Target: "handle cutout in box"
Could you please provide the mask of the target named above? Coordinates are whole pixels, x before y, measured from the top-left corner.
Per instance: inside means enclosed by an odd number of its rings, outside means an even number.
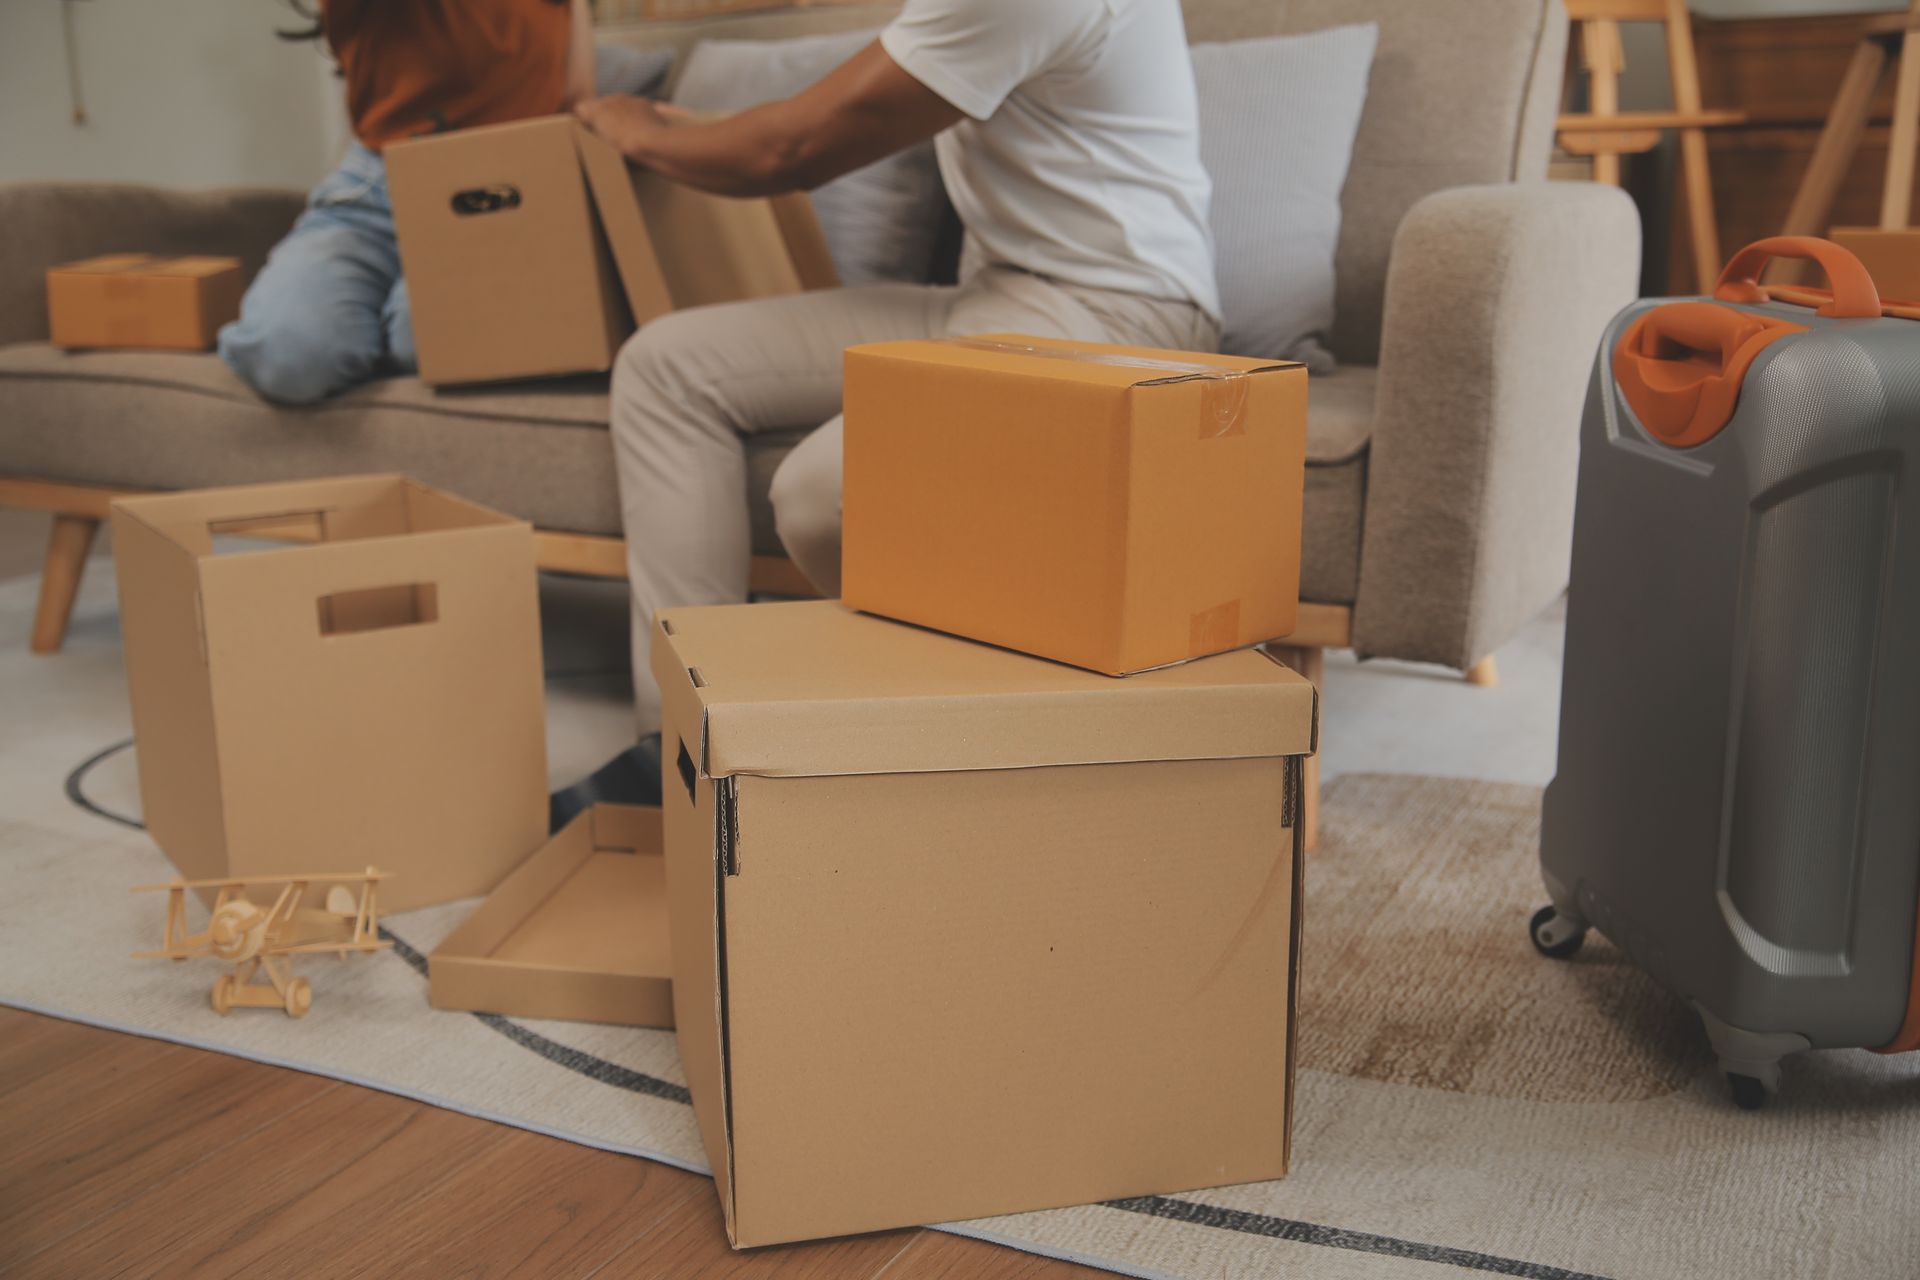
[[[319,630],[322,635],[343,635],[432,623],[438,620],[437,589],[433,583],[415,583],[338,592],[317,598]]]
[[[450,204],[454,214],[464,216],[497,212],[519,207],[522,198],[519,189],[509,184],[495,184],[486,186],[466,189],[455,192],[451,198]]]

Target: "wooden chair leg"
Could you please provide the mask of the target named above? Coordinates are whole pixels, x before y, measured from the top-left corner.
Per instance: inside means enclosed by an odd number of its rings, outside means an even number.
[[[42,654],[57,653],[62,647],[87,558],[101,522],[95,517],[55,514],[42,575],[38,607],[31,638],[31,651]]]
[[[1492,655],[1488,655],[1469,667],[1465,673],[1466,680],[1472,685],[1490,688],[1498,685],[1498,675],[1495,659]]]
[[[1703,128],[1684,128],[1680,130],[1680,170],[1689,227],[1689,238],[1700,293],[1711,293],[1721,267],[1721,260],[1711,181],[1708,145]],[[1696,115],[1702,111],[1697,56],[1692,37],[1691,17],[1685,0],[1667,0],[1666,30],[1671,88],[1677,112]]]
[[[1916,0],[1909,8],[1909,26],[1904,34],[1901,47],[1880,226],[1890,230],[1905,229],[1909,224],[1910,202],[1915,170],[1916,150],[1920,148],[1920,28],[1920,0]]]

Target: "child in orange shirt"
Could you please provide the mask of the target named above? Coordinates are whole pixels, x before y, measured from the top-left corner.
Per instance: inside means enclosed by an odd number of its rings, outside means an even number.
[[[593,95],[593,44],[586,0],[322,0],[316,28],[339,63],[355,138],[340,166],[311,192],[306,209],[248,289],[239,318],[219,333],[218,354],[244,380],[268,400],[293,406],[313,403],[384,372],[412,372],[416,367],[407,297],[380,151],[389,143],[410,137],[552,114]]]

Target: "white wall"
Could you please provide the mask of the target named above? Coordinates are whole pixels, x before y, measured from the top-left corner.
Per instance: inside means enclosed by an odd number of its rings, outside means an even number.
[[[35,179],[119,180],[186,186],[245,185],[308,187],[327,171],[345,141],[339,86],[322,51],[310,45],[276,39],[273,29],[297,26],[297,15],[277,0],[75,0],[70,4],[81,88],[89,119],[82,125],[72,121],[60,0],[0,0],[0,181]]]
[[[87,123],[72,123],[62,31],[62,0],[0,0],[0,179],[98,179],[194,186],[241,184],[308,187],[327,171],[347,140],[340,88],[323,53],[311,45],[281,42],[272,33],[299,20],[280,0],[64,0],[70,4]],[[1630,69],[1622,85],[1623,107],[1657,110],[1667,103],[1664,60],[1655,28],[1629,29],[1625,34]],[[1726,17],[1899,8],[1903,0],[1693,0],[1701,14]]]

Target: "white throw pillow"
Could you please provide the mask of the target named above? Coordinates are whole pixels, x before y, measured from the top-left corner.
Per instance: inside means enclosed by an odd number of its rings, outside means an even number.
[[[812,192],[813,204],[841,282],[848,286],[887,280],[926,283],[931,275],[948,207],[931,142],[914,146],[829,182]],[[702,40],[688,53],[684,72],[672,92],[673,103],[695,110],[732,111],[791,96],[811,85],[877,37],[878,30],[769,41]]]
[[[1254,357],[1300,359],[1319,369],[1331,369],[1331,358],[1319,344],[1333,323],[1335,296],[1334,258],[1341,225],[1340,199],[1367,90],[1378,27],[1369,23],[1302,34],[1193,46],[1203,162],[1213,182],[1211,217],[1223,311],[1223,352]]]

